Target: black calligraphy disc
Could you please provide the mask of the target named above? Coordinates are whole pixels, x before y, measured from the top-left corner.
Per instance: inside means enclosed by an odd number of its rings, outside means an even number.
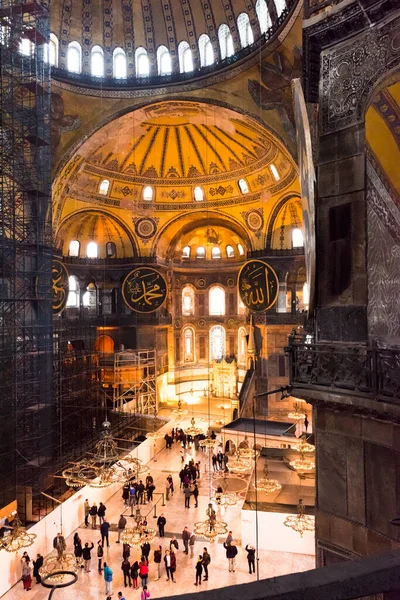
[[[245,306],[252,311],[264,311],[270,308],[276,301],[279,289],[279,283],[278,278],[273,268],[265,262],[260,260],[250,260],[240,269],[238,280],[238,288],[240,297]]]
[[[52,306],[54,314],[58,314],[64,309],[68,299],[69,289],[69,275],[67,270],[63,263],[58,260],[52,260]]]
[[[157,271],[151,268],[143,267],[138,267],[130,272],[125,279],[122,286],[122,295],[127,306],[132,310],[141,313],[150,313],[156,310],[162,306],[166,299],[167,293],[167,285],[163,276]]]

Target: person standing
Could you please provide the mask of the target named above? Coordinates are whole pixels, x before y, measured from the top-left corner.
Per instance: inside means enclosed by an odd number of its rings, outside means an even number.
[[[232,535],[232,531],[229,531],[228,534],[227,539],[226,537],[225,544],[227,545],[231,544],[233,539]]]
[[[31,569],[30,560],[28,555],[26,555],[21,558],[22,576],[23,587],[25,591],[30,591],[31,589],[32,584]]]
[[[104,520],[101,525],[100,527],[101,537],[102,546],[104,546],[104,539],[106,539],[107,545],[108,548],[110,546],[109,541],[109,531],[110,525],[108,521]]]
[[[223,456],[222,452],[220,451],[219,450],[217,455],[218,469],[221,470],[222,470]]]
[[[129,505],[131,508],[131,515],[133,518],[133,507],[136,503],[136,489],[132,482],[129,489]]]
[[[107,564],[108,563],[104,562],[104,566],[103,573],[105,584],[105,593],[111,595],[112,595],[112,587],[113,573],[111,569]]]
[[[202,581],[203,563],[203,559],[202,555],[199,555],[198,559],[195,566],[196,578],[195,586],[200,585],[201,585]]]
[[[184,488],[185,504],[185,508],[190,508],[190,498],[191,492],[190,488],[188,484],[185,484]]]
[[[123,485],[122,498],[125,506],[128,506],[129,502],[129,484],[127,483]]]
[[[98,510],[97,507],[96,503],[93,503],[92,507],[91,507],[89,512],[91,517],[91,523],[92,529],[96,529],[97,511]]]
[[[205,581],[208,580],[208,567],[211,561],[211,558],[209,553],[208,552],[206,547],[204,547],[203,550],[203,561],[204,575],[205,573],[204,579]]]
[[[158,516],[157,524],[159,531],[159,535],[162,539],[164,536],[164,532],[166,523],[166,519],[163,512],[159,517]]]
[[[138,589],[138,580],[139,570],[139,566],[137,561],[136,561],[132,564],[131,569],[131,577],[132,585],[133,589]]]
[[[97,515],[99,519],[99,523],[100,525],[104,522],[105,518],[106,507],[101,501],[98,508],[98,510]]]
[[[193,558],[194,556],[194,551],[195,539],[195,535],[192,531],[192,533],[190,533],[189,545],[190,551],[190,558]]]
[[[85,522],[85,527],[88,528],[88,524],[90,509],[90,505],[88,501],[88,499],[86,499],[84,503],[84,513],[85,517],[84,524]]]
[[[224,546],[226,550],[226,556],[228,559],[229,572],[235,572],[235,558],[238,553],[237,547],[233,544],[232,543],[228,544],[224,543]]]
[[[176,563],[176,555],[175,555],[173,547],[172,547],[170,551],[171,567],[170,566],[171,574],[171,578],[174,583],[176,583],[176,579],[174,579],[174,572],[175,574],[177,564]]]
[[[145,541],[141,547],[142,556],[146,559],[147,563],[148,563],[150,551],[150,544],[147,539]]]
[[[172,536],[171,540],[170,541],[170,550],[173,550],[175,548],[177,551],[179,548],[178,542],[175,537],[176,536]]]
[[[130,556],[130,545],[127,543],[123,543],[123,554],[122,552],[123,559],[131,557]]]
[[[131,567],[129,560],[127,558],[122,561],[121,568],[122,572],[123,570],[124,580],[124,586],[127,587],[127,580],[130,588],[132,584],[131,581],[131,575],[130,571]]]
[[[53,540],[53,547],[57,552],[58,560],[60,560],[66,548],[66,545],[64,537],[59,532],[56,537]]]
[[[104,552],[101,540],[99,540],[98,543],[97,548],[98,568],[98,572],[101,573],[102,571],[102,564],[104,553]]]
[[[136,494],[137,496],[137,504],[143,504],[144,500],[144,491],[145,487],[142,481],[143,480],[140,480],[138,485],[137,486]]]
[[[86,573],[90,572],[91,556],[91,551],[94,547],[94,544],[92,543],[90,548],[88,542],[86,542],[84,547],[82,551],[82,555],[84,562],[84,570]]]
[[[77,531],[74,535],[73,541],[74,547],[74,553],[76,560],[77,565],[80,565],[82,561],[81,562],[82,556],[82,544],[81,539]]]
[[[183,531],[182,534],[182,539],[184,547],[184,553],[187,554],[189,553],[188,546],[190,538],[190,533],[187,526],[185,526]]]
[[[216,471],[218,470],[217,463],[217,457],[214,453],[212,456],[212,460],[213,470]]]
[[[198,498],[199,492],[198,487],[196,482],[194,482],[193,494],[195,501],[195,507],[198,507]]]
[[[141,596],[140,600],[148,600],[150,598],[150,594],[148,590],[147,586],[146,584],[143,588],[142,593],[141,591]]]
[[[39,571],[40,569],[43,565],[43,556],[39,554],[37,554],[37,556],[36,561],[33,561],[33,575],[36,579],[36,583],[39,584],[41,583],[41,577]]]
[[[125,529],[127,522],[125,517],[121,514],[119,519],[117,527],[118,529],[118,538],[116,542],[116,543],[120,543],[120,536],[124,529]]]
[[[170,484],[170,492],[172,497],[173,497],[174,491],[174,487],[172,475],[170,474],[167,478]]]
[[[160,546],[155,550],[154,551],[154,562],[156,566],[157,564],[157,576],[154,581],[158,581],[161,577],[161,567],[162,551],[162,547]]]
[[[147,584],[149,569],[147,560],[143,555],[139,564],[139,576],[141,579],[142,583],[142,587],[146,586]]]
[[[153,481],[149,482],[148,481],[146,488],[147,498],[147,502],[152,502],[153,500],[153,495],[155,488]]]
[[[255,549],[254,547],[250,545],[246,545],[245,550],[246,548],[247,553],[247,557],[249,569],[249,574],[255,573]]]

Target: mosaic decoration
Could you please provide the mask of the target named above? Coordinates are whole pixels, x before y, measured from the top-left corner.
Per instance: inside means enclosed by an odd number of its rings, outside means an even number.
[[[158,220],[150,218],[141,218],[137,219],[134,219],[135,229],[136,234],[142,239],[147,240],[151,238],[155,235],[157,228],[157,222]]]
[[[216,195],[224,196],[226,193],[230,193],[230,195],[233,191],[233,189],[231,185],[229,185],[225,187],[221,185],[216,188],[212,187],[209,189],[209,193],[212,197]]]
[[[246,223],[249,229],[254,232],[258,232],[263,229],[264,225],[264,221],[262,213],[260,210],[256,210],[252,211],[249,211],[246,215],[245,220],[246,218]]]
[[[67,302],[69,290],[69,275],[67,270],[63,263],[55,259],[52,264],[52,303],[53,313],[56,314],[60,313],[64,308]]]
[[[167,295],[167,285],[165,279],[159,272],[154,269],[145,267],[141,267],[131,271],[124,280],[122,288],[122,292],[123,298],[126,304],[131,310],[141,313],[149,313],[153,312],[162,306],[166,299]]]
[[[279,288],[279,283],[277,275],[271,266],[265,262],[260,260],[250,260],[240,269],[238,280],[238,290],[242,301],[247,309],[258,312],[266,310],[273,306],[277,299]]]
[[[227,279],[227,286],[230,287],[234,287],[235,283],[235,280],[231,277]]]
[[[206,287],[206,280],[203,278],[199,278],[196,282],[196,287],[201,289],[205,287]]]

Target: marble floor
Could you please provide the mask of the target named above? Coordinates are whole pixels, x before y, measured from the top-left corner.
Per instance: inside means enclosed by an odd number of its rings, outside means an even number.
[[[257,576],[248,574],[247,554],[244,548],[248,540],[241,539],[240,528],[240,518],[241,504],[228,508],[223,516],[233,533],[239,552],[237,559],[235,572],[229,573],[225,550],[222,543],[225,539],[218,539],[213,543],[206,543],[203,538],[195,542],[194,559],[184,554],[181,536],[183,528],[187,525],[190,530],[195,522],[204,520],[209,496],[210,479],[206,474],[210,467],[207,453],[190,451],[185,454],[188,461],[192,456],[201,461],[201,476],[199,488],[199,503],[196,509],[192,497],[190,509],[185,509],[183,492],[179,488],[179,473],[181,466],[180,453],[181,447],[174,444],[172,450],[163,450],[148,465],[156,486],[153,502],[142,507],[142,514],[148,514],[147,520],[149,525],[156,527],[156,520],[153,516],[155,501],[157,517],[162,511],[167,519],[165,539],[156,537],[152,545],[150,560],[154,549],[159,543],[165,550],[169,544],[169,539],[173,534],[178,538],[179,546],[177,557],[176,584],[166,580],[164,568],[160,581],[155,581],[155,566],[151,559],[148,588],[152,598],[173,596],[193,591],[201,591],[254,581]],[[105,560],[113,570],[113,597],[117,598],[117,592],[122,590],[127,600],[140,597],[138,591],[123,587],[123,575],[121,570],[122,554],[122,544],[117,544],[116,524],[120,514],[125,508],[119,491],[107,503],[107,517],[113,529],[110,534],[110,547],[105,549]],[[259,551],[259,575],[260,579],[312,569],[315,565],[313,556],[284,552]],[[97,571],[97,560],[94,549],[90,573],[79,572],[78,582],[68,588],[57,590],[54,595],[54,600],[75,599],[92,600],[105,597],[105,586],[103,578]],[[33,585],[31,592],[24,592],[21,581],[2,597],[2,600],[14,600],[29,597],[33,600],[41,600],[48,597],[49,591],[39,585]],[[194,587],[196,558],[206,546],[211,554],[211,563],[209,567],[209,580],[202,583],[201,588]],[[173,476],[175,488],[174,496],[162,507],[162,499],[159,493],[164,491],[164,482],[169,473]],[[78,529],[83,542],[93,542],[96,546],[100,536],[99,532],[82,526]],[[132,549],[130,559],[140,559],[139,550]],[[67,540],[67,551],[73,551],[72,534]],[[262,531],[261,535],[268,535]]]

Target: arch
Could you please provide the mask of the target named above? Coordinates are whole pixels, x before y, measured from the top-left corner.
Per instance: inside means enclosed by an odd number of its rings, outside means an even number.
[[[210,354],[211,360],[220,360],[224,357],[225,353],[226,341],[226,335],[225,328],[220,325],[215,325],[210,328],[209,334]]]
[[[104,77],[104,52],[100,45],[96,45],[92,47],[91,54],[91,75],[95,77]]]
[[[249,192],[249,190],[248,185],[246,180],[242,178],[238,182],[238,186],[242,194],[248,194]]]
[[[108,335],[104,334],[96,338],[95,342],[94,347],[95,352],[98,352],[104,354],[109,354],[114,353],[115,343],[112,337]]]
[[[239,33],[240,40],[242,48],[244,48],[250,45],[254,42],[254,37],[249,18],[248,14],[243,12],[238,16],[237,21],[237,25]]]
[[[154,188],[150,186],[145,186],[143,189],[143,200],[147,202],[151,202],[153,200],[154,194]]]
[[[202,187],[198,186],[197,185],[194,189],[194,199],[197,203],[198,202],[204,201],[204,191]]]
[[[211,41],[208,34],[202,33],[199,38],[198,43],[201,67],[209,66],[214,63],[214,53]]]
[[[106,257],[111,258],[116,258],[117,256],[117,252],[116,245],[114,242],[110,241],[106,243]]]
[[[113,56],[113,74],[116,79],[127,79],[127,60],[125,51],[122,48],[118,47],[114,49]]]
[[[103,180],[102,180],[99,186],[99,194],[106,196],[108,193],[110,185],[110,181],[106,179],[105,179]]]
[[[267,4],[265,0],[257,0],[256,5],[256,11],[260,27],[261,33],[265,34],[272,25],[272,23]]]
[[[85,292],[82,297],[82,305],[85,310],[92,313],[97,313],[97,304],[98,306],[97,297],[97,286],[92,282],[88,284]]]
[[[293,228],[291,237],[292,239],[292,246],[293,248],[297,248],[304,247],[304,238],[302,230],[299,228]]]
[[[246,329],[244,327],[240,327],[238,331],[238,350],[237,354],[238,360],[238,364],[242,365],[246,363],[247,349]]]
[[[196,251],[196,258],[200,259],[204,259],[206,256],[206,252],[204,247],[203,246],[199,246]]]
[[[50,33],[49,43],[48,48],[48,61],[51,66],[57,67],[58,65],[59,42],[58,38],[57,37],[54,33]]]
[[[69,308],[79,308],[80,304],[80,290],[79,281],[77,277],[71,274],[68,279],[69,285],[69,290],[66,307]]]
[[[178,47],[179,68],[181,73],[185,73],[193,71],[193,58],[191,49],[187,41],[181,41]]]
[[[279,200],[275,205],[271,213],[269,218],[267,230],[266,243],[265,247],[269,249],[271,246],[273,234],[274,226],[277,218],[280,212],[286,203],[292,200],[299,201],[301,204],[301,197],[297,194],[288,194]]]
[[[280,176],[278,171],[276,167],[272,162],[270,165],[270,170],[275,181],[279,181],[280,180]]]
[[[218,35],[221,57],[222,60],[233,55],[234,53],[234,48],[233,39],[229,27],[224,23],[220,25],[218,31]]]
[[[234,258],[235,254],[234,249],[231,245],[227,245],[226,248],[226,254],[227,258]]]
[[[150,74],[150,63],[146,49],[142,47],[138,47],[135,52],[135,63],[136,77],[148,77]]]
[[[167,47],[162,45],[157,48],[157,57],[158,75],[170,75],[172,72],[172,65],[171,56],[169,51]]]
[[[190,258],[191,250],[190,246],[185,246],[182,251],[182,258]]]
[[[195,330],[191,327],[185,327],[182,331],[183,350],[183,354],[184,362],[195,362]]]
[[[216,246],[212,248],[211,253],[211,258],[214,259],[221,259],[221,249],[217,246]]]
[[[242,244],[238,243],[240,244],[237,244],[237,248],[240,256],[243,256],[244,254],[244,249],[242,245]]]
[[[82,52],[81,45],[77,41],[73,41],[69,43],[67,53],[67,68],[69,72],[76,73],[81,73],[82,65]]]
[[[223,287],[219,285],[215,285],[210,287],[209,292],[209,316],[225,316],[225,291]]]
[[[96,242],[92,241],[87,244],[86,254],[87,258],[98,258],[98,246]]]
[[[194,315],[195,307],[195,299],[194,288],[188,284],[187,286],[183,287],[182,292],[182,316],[190,316]]]
[[[72,240],[69,245],[69,250],[68,255],[71,257],[79,257],[80,249],[80,242],[77,240]]]

